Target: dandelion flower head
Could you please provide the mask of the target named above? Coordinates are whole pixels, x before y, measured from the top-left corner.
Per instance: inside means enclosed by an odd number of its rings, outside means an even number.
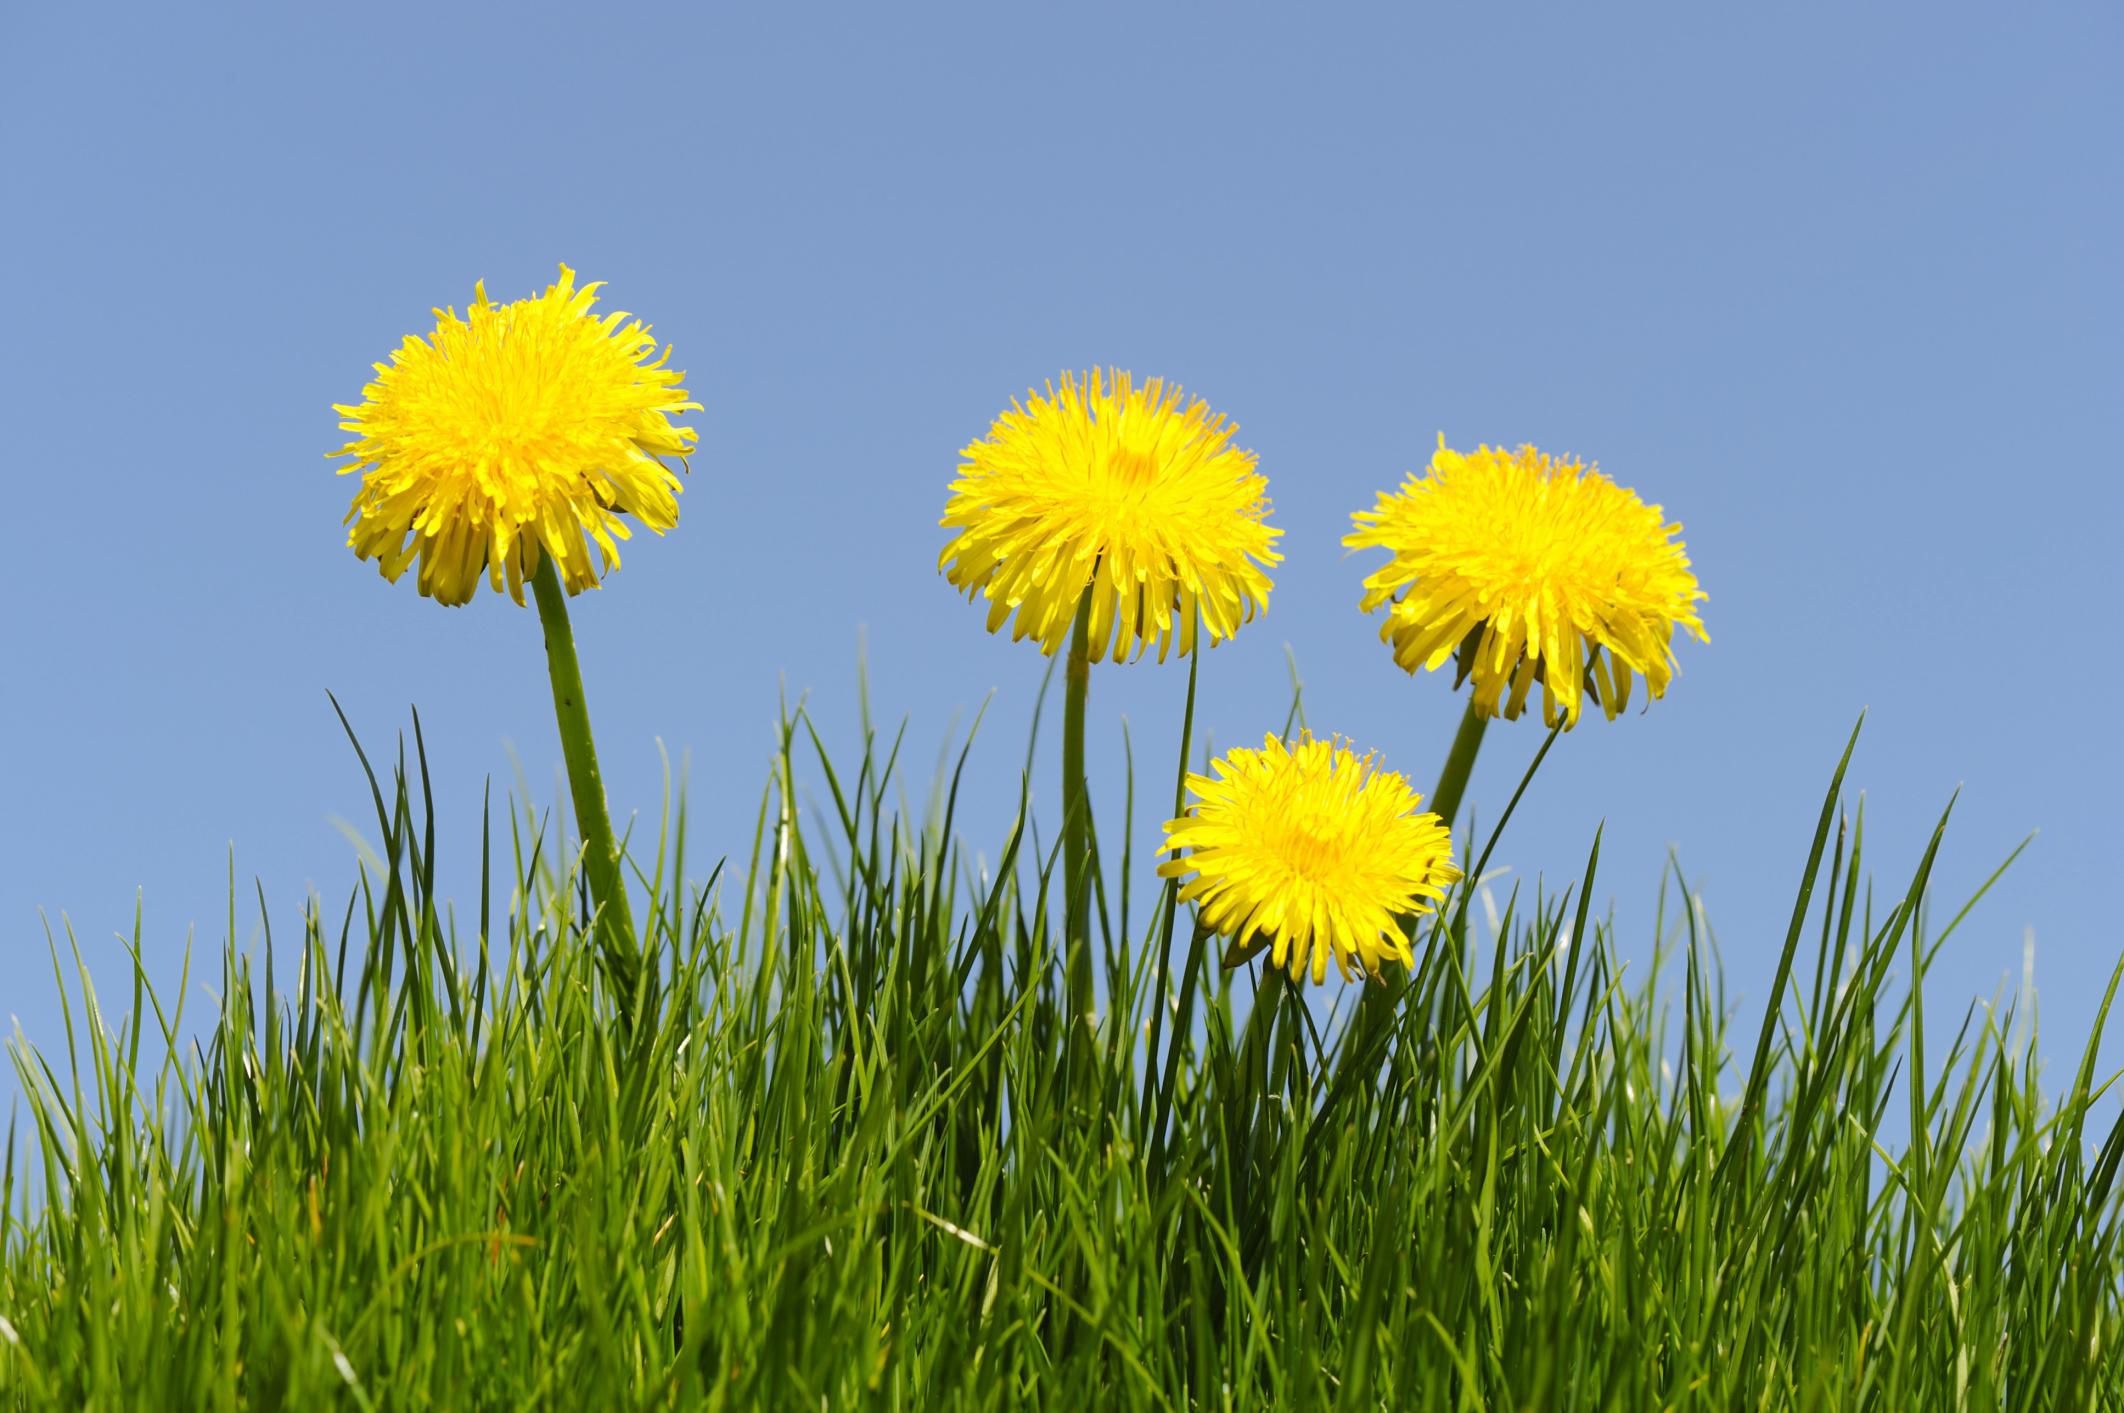
[[[1523,446],[1515,453],[1484,446],[1466,456],[1446,448],[1442,439],[1430,467],[1358,514],[1345,546],[1389,550],[1391,561],[1364,580],[1363,610],[1389,609],[1380,633],[1399,665],[1413,674],[1457,658],[1461,677],[1473,676],[1473,705],[1483,714],[1518,718],[1536,681],[1542,685],[1544,721],[1576,725],[1588,685],[1609,720],[1625,708],[1638,676],[1654,699],[1663,695],[1675,671],[1671,644],[1677,626],[1708,642],[1695,606],[1703,599],[1675,523],[1591,466]]]
[[[1279,530],[1269,525],[1266,486],[1253,453],[1230,445],[1236,426],[1155,377],[1137,385],[1128,373],[1094,370],[1080,379],[1067,373],[1043,395],[1031,393],[996,419],[986,437],[966,447],[941,525],[956,532],[940,555],[939,566],[953,586],[987,602],[989,632],[1011,621],[1013,639],[1033,638],[1050,655],[1067,641],[1081,597],[1091,588],[1089,643],[1091,660],[1127,660],[1153,647],[1161,661],[1175,644],[1183,655],[1194,650],[1197,614],[1212,643],[1230,636],[1267,601]]]
[[[1343,744],[1302,735],[1292,746],[1270,734],[1261,749],[1235,748],[1213,763],[1214,776],[1189,774],[1186,784],[1194,800],[1188,814],[1167,823],[1161,876],[1185,880],[1178,898],[1197,905],[1202,924],[1233,943],[1227,960],[1235,963],[1267,946],[1273,963],[1295,981],[1307,974],[1319,985],[1331,960],[1347,981],[1353,960],[1360,972],[1379,976],[1389,958],[1411,966],[1414,958],[1398,919],[1428,912],[1457,877],[1448,829],[1435,813],[1420,812],[1421,799],[1402,775],[1377,768],[1373,755],[1358,756]]]
[[[363,473],[348,516],[350,546],[394,582],[417,559],[419,592],[448,605],[470,600],[482,575],[521,604],[523,582],[549,554],[569,594],[593,587],[620,562],[616,541],[628,539],[627,514],[659,533],[676,523],[681,483],[661,458],[688,456],[698,435],[670,418],[697,409],[643,323],[623,312],[594,315],[598,283],[577,288],[573,271],[563,264],[559,281],[536,297],[495,305],[480,284],[466,315],[439,309],[430,336],[409,335],[354,406],[335,405],[352,439],[332,455],[351,459],[339,471]]]

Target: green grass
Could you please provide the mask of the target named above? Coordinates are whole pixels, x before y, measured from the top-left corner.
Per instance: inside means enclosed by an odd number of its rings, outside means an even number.
[[[550,818],[516,808],[479,821],[480,894],[456,911],[436,893],[438,834],[420,754],[372,779],[380,855],[341,912],[313,904],[249,955],[236,938],[166,997],[134,965],[115,1020],[68,936],[53,948],[70,1041],[62,1054],[13,1048],[23,1093],[0,1181],[0,1406],[33,1408],[1140,1407],[2123,1409],[2118,1178],[2124,1127],[2091,1127],[2096,1039],[2059,1093],[2038,1089],[2032,1017],[2006,1008],[1928,1015],[1915,982],[1954,928],[1926,928],[1936,835],[1914,877],[1876,896],[1838,765],[1813,836],[1791,850],[1797,898],[1761,1030],[1732,1032],[1715,950],[1678,880],[1664,886],[1649,970],[1596,911],[1598,844],[1568,886],[1514,892],[1497,933],[1469,922],[1466,888],[1421,928],[1409,985],[1326,1016],[1227,972],[1170,897],[1131,913],[1150,841],[1108,838],[1094,876],[1102,1012],[1094,1029],[1069,1015],[1052,862],[1022,810],[986,874],[953,828],[963,755],[919,815],[902,814],[898,743],[873,740],[837,770],[800,713],[785,723],[750,851],[706,880],[674,805],[659,839],[632,841],[637,922],[658,963],[621,999],[584,934],[584,897]]]

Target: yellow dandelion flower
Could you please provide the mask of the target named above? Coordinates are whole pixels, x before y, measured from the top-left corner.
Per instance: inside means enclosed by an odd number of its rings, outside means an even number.
[[[522,584],[549,554],[569,594],[593,587],[620,562],[616,542],[630,537],[624,514],[660,533],[676,523],[681,483],[660,458],[688,456],[698,434],[669,420],[701,405],[688,400],[667,348],[660,359],[648,326],[624,312],[593,316],[598,283],[576,288],[574,272],[563,264],[560,280],[535,298],[492,304],[481,283],[465,316],[436,309],[437,326],[427,339],[410,334],[369,385],[359,406],[334,405],[352,439],[332,455],[352,458],[340,471],[364,473],[348,515],[350,546],[394,582],[417,556],[419,592],[448,605],[468,602],[483,574],[523,604]]]
[[[1453,865],[1449,831],[1435,814],[1418,812],[1422,799],[1399,773],[1377,769],[1374,755],[1359,757],[1339,742],[1302,737],[1291,747],[1271,734],[1260,750],[1235,748],[1213,763],[1215,777],[1190,773],[1186,785],[1196,801],[1187,815],[1167,823],[1164,853],[1188,852],[1158,865],[1161,876],[1186,880],[1178,897],[1198,906],[1202,924],[1233,942],[1227,964],[1235,964],[1267,946],[1273,963],[1297,981],[1309,970],[1314,984],[1323,982],[1331,958],[1347,981],[1353,959],[1361,972],[1378,976],[1389,958],[1413,966],[1414,957],[1397,919],[1429,912],[1461,872]]]
[[[1380,633],[1405,671],[1434,670],[1457,656],[1461,679],[1473,675],[1473,709],[1486,716],[1519,717],[1534,682],[1542,684],[1544,720],[1576,725],[1587,687],[1609,720],[1625,708],[1638,675],[1654,699],[1663,695],[1675,671],[1671,643],[1677,626],[1708,642],[1695,607],[1703,598],[1674,524],[1660,510],[1588,465],[1523,446],[1514,454],[1484,446],[1469,456],[1447,449],[1442,438],[1428,471],[1380,498],[1374,511],[1356,513],[1345,546],[1386,548],[1392,561],[1364,581],[1363,611],[1390,606]]]
[[[1194,650],[1196,611],[1213,644],[1230,636],[1267,601],[1278,530],[1267,523],[1266,483],[1253,453],[1230,445],[1236,426],[1154,377],[1137,386],[1128,373],[1093,370],[1081,380],[1069,374],[999,416],[986,437],[966,447],[941,526],[958,532],[940,554],[939,567],[954,586],[989,601],[987,628],[993,633],[1014,616],[1012,639],[1034,638],[1050,656],[1064,644],[1086,587],[1093,586],[1088,657],[1126,660],[1154,646],[1161,661],[1175,642],[1182,655]]]

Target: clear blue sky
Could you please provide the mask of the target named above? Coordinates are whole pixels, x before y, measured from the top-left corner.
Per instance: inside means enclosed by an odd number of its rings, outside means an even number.
[[[697,845],[740,848],[759,796],[781,684],[808,691],[832,740],[851,744],[859,631],[881,717],[907,715],[916,762],[994,691],[967,827],[994,854],[1043,660],[1000,638],[935,573],[939,516],[958,450],[1029,384],[1096,363],[1175,378],[1235,418],[1269,478],[1287,553],[1268,615],[1204,661],[1205,726],[1230,743],[1281,723],[1293,647],[1316,728],[1347,733],[1430,786],[1461,704],[1444,679],[1403,677],[1354,609],[1364,562],[1338,548],[1347,515],[1422,461],[1435,441],[1533,443],[1586,456],[1678,518],[1710,600],[1666,702],[1564,738],[1504,852],[1519,874],[1575,875],[1596,824],[1608,823],[1603,886],[1638,957],[1669,844],[1700,886],[1740,998],[1762,997],[1826,774],[1861,707],[1871,712],[1852,780],[1867,790],[1883,882],[1899,886],[1950,791],[1964,789],[1939,873],[1948,894],[1973,886],[2031,828],[2042,836],[1942,958],[1933,1004],[1957,1009],[2017,973],[2031,927],[2051,1053],[2075,1052],[2119,948],[2117,455],[2124,444],[2124,26],[2113,6],[1475,10],[1426,21],[1394,9],[1226,14],[1203,9],[636,8],[368,6],[11,7],[0,26],[9,336],[0,342],[7,500],[0,1004],[40,1040],[59,1033],[39,910],[70,916],[113,998],[137,888],[152,962],[169,975],[188,928],[218,940],[227,854],[264,884],[288,938],[306,886],[343,901],[355,859],[330,817],[363,818],[366,794],[324,697],[331,688],[377,747],[420,706],[438,771],[444,845],[469,869],[483,779],[509,780],[511,743],[543,786],[559,763],[534,615],[493,596],[445,611],[351,557],[331,409],[436,305],[533,293],[567,260],[671,341],[705,412],[680,526],[575,608],[616,810],[656,808],[659,738],[691,756]],[[1093,752],[1114,762],[1123,712],[1162,795],[1184,673],[1146,663],[1095,675]],[[1540,738],[1534,722],[1493,730],[1472,798],[1492,813]]]

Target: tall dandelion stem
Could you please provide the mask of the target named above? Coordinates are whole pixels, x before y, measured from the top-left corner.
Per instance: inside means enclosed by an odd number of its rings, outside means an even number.
[[[1464,713],[1449,751],[1439,782],[1430,799],[1430,807],[1448,827],[1454,822],[1490,717],[1471,700]]]
[[[584,866],[594,903],[599,909],[599,931],[611,978],[623,1010],[632,1006],[637,976],[636,938],[592,734],[581,673],[564,592],[551,555],[541,554],[532,582],[543,631],[557,721],[580,836],[584,845]]]
[[[1093,591],[1087,586],[1077,607],[1066,666],[1063,742],[1063,841],[1065,897],[1065,946],[1069,999],[1073,1024],[1089,1014],[1093,1007],[1089,925],[1090,808],[1086,776],[1084,738],[1090,674],[1090,623]]]

